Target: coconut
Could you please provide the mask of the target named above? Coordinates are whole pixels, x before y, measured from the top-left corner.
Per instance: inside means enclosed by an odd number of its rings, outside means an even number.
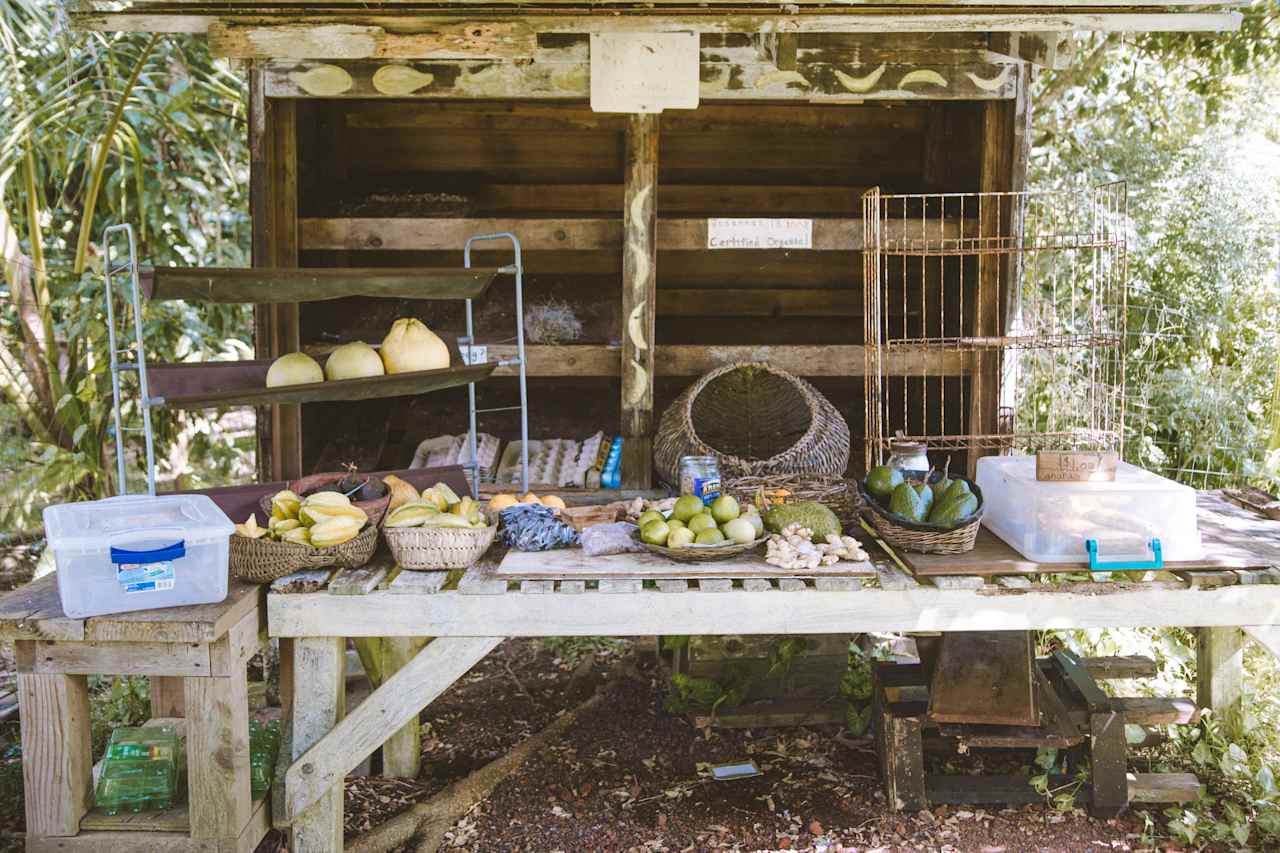
[[[330,355],[325,365],[325,377],[329,380],[339,380],[363,378],[384,375],[383,361],[372,347],[360,340],[337,347]]]
[[[277,358],[269,367],[266,378],[266,387],[270,388],[294,385],[315,383],[324,381],[324,374],[319,364],[307,354],[300,352],[293,352]]]
[[[449,368],[451,355],[445,342],[420,321],[414,318],[402,318],[395,321],[382,344],[381,355],[387,373],[391,374]]]

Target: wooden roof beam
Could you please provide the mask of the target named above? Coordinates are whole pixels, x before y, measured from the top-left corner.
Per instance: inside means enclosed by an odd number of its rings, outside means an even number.
[[[1003,58],[1011,58],[1027,62],[1040,67],[1055,69],[1060,69],[1068,67],[1075,52],[1075,41],[1074,34],[1061,32],[1027,32],[1011,33],[991,33],[989,47],[991,52]]]

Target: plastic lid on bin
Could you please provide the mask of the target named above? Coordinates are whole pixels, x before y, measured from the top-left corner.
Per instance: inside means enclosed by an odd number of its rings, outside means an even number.
[[[230,536],[235,526],[207,494],[154,495],[130,495],[94,501],[54,505],[46,508],[43,513],[46,534],[52,546],[108,547],[105,538],[123,533],[144,534],[148,531],[181,529],[188,539],[209,539]]]

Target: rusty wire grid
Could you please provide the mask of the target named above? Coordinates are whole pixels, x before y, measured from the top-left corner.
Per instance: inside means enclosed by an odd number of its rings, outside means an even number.
[[[987,452],[1032,452],[1040,448],[1121,449],[1123,432],[1127,251],[1127,188],[1122,181],[1077,191],[884,195],[876,188],[863,195],[866,445],[866,466],[882,462],[890,440],[898,435],[927,442],[931,450],[963,453],[970,462]]]

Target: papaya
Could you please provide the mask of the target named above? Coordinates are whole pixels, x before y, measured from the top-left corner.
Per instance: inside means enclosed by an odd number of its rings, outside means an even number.
[[[886,500],[890,498],[895,488],[905,480],[901,470],[885,465],[873,467],[868,473],[866,479],[866,487],[871,494],[882,500]]]
[[[890,512],[896,514],[913,521],[923,521],[928,514],[928,507],[924,502],[921,492],[916,488],[917,484],[903,482],[896,487],[892,493],[889,505]]]

